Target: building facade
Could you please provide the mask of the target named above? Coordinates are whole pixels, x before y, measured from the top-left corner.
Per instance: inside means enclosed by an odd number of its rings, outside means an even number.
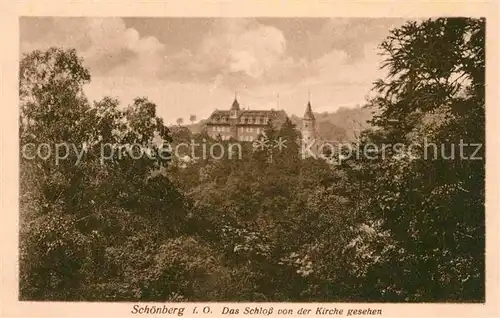
[[[283,110],[257,110],[241,109],[236,96],[230,110],[215,110],[211,115],[206,124],[207,128],[207,132],[213,139],[219,137],[223,140],[235,139],[234,140],[251,142],[258,139],[258,135],[262,133],[270,122],[277,128],[286,120],[288,114]]]
[[[259,135],[263,132],[270,121],[277,130],[286,119],[288,114],[283,110],[256,110],[242,109],[236,97],[235,98],[232,105],[229,110],[215,110],[209,118],[206,124],[208,135],[215,139],[220,137],[223,140],[234,140],[250,142],[257,140]],[[317,138],[316,123],[310,101],[308,101],[300,129],[302,137],[301,143],[307,145],[316,143]],[[308,148],[315,151],[315,145]]]

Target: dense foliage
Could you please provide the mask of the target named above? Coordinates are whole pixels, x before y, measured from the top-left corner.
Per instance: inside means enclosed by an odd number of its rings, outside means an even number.
[[[322,159],[300,157],[299,132],[290,119],[278,128],[270,124],[261,138],[260,148],[244,143],[241,159],[226,153],[219,159],[184,160],[189,152],[174,157],[164,148],[193,140],[208,147],[216,142],[228,145],[229,141],[213,140],[203,133],[193,133],[181,126],[167,128],[156,114],[156,105],[145,98],[138,98],[127,108],[111,97],[89,104],[81,87],[92,79],[75,51],[54,48],[25,55],[20,64],[20,136],[21,140],[20,215],[20,294],[22,300],[195,301],[484,301],[484,159],[470,160],[471,155],[484,158],[484,148],[466,147],[463,154],[470,159],[460,158],[457,145],[455,158],[427,156],[426,142],[447,145],[446,153],[449,157],[451,144],[484,144],[484,55],[485,25],[483,20],[448,18],[409,23],[393,31],[381,46],[389,76],[374,85],[379,95],[369,103],[377,116],[350,149],[353,155],[348,158],[333,154],[340,161],[333,166]],[[386,151],[382,157],[362,151],[367,144],[383,145],[399,143],[404,151]],[[51,150],[53,155],[44,160],[32,152],[41,144],[49,145],[40,152]],[[275,147],[278,139],[286,140],[286,148]],[[65,159],[55,161],[55,152]],[[202,158],[201,147],[194,154]]]

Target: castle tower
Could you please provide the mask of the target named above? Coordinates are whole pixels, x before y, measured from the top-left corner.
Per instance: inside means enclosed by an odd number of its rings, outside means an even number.
[[[316,124],[310,101],[308,101],[308,102],[304,116],[302,120],[302,128],[301,130],[303,142],[307,143],[308,144],[316,140],[317,136],[316,131]]]
[[[232,105],[230,109],[230,113],[229,117],[230,121],[230,134],[232,138],[237,139],[238,137],[238,133],[237,126],[239,115],[241,110],[238,102],[236,93],[235,92],[235,97]]]
[[[237,100],[237,97],[235,93],[235,97],[232,105],[230,111],[230,117],[233,118],[237,118],[239,111],[241,110],[239,104]]]

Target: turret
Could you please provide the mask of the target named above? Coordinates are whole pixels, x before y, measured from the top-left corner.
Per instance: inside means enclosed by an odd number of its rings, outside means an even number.
[[[240,108],[239,103],[238,103],[236,94],[235,93],[235,97],[232,105],[230,111],[230,117],[233,118],[237,118],[238,116],[239,111],[240,113]]]
[[[302,138],[304,142],[308,143],[313,142],[316,138],[316,127],[315,118],[312,109],[310,101],[309,100],[304,115],[304,116],[302,120]]]

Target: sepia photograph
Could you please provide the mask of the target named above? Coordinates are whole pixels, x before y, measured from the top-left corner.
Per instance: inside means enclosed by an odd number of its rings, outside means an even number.
[[[76,16],[23,16],[19,18],[18,130],[19,138],[19,301],[171,303],[200,302],[267,303],[271,302],[378,303],[485,303],[485,224],[485,108],[486,18],[461,16],[409,17],[214,17]],[[248,314],[230,306],[215,314]],[[131,313],[159,313],[137,304]],[[312,314],[332,315],[331,311],[317,307]],[[271,314],[260,309],[249,314]]]

